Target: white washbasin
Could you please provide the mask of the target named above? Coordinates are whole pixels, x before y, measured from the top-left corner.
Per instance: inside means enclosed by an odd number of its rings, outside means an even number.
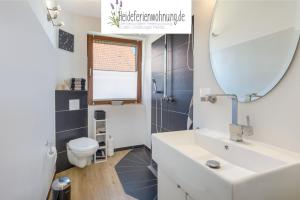
[[[183,131],[163,133],[156,134],[152,136],[152,156],[159,166],[159,170],[162,170],[196,200],[296,200],[300,200],[300,155],[277,147],[254,141],[246,140],[246,142],[240,143],[234,142],[229,140],[226,134],[211,130],[205,129],[198,129],[200,130]],[[215,160],[221,163],[221,169],[213,169],[206,166],[206,160]]]

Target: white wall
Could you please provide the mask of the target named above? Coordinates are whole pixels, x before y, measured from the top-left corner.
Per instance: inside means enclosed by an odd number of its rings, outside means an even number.
[[[50,7],[53,5],[54,1],[50,0],[27,0],[30,4],[31,7],[33,11],[43,28],[49,39],[54,47],[56,47],[57,46],[56,33],[57,28],[52,25],[47,19],[47,6]]]
[[[251,138],[261,141],[299,152],[300,152],[300,144],[299,118],[300,108],[299,103],[300,95],[299,91],[300,81],[299,74],[300,76],[300,51],[297,51],[293,62],[289,70],[286,75],[276,88],[263,98],[253,103],[240,103],[239,120],[240,123],[245,123],[245,116],[250,115],[255,135]],[[225,99],[219,98],[217,104],[211,104],[204,102],[200,102],[199,88],[211,88],[213,92],[217,93],[222,92],[218,86],[211,69],[208,44],[210,23],[212,18],[215,1],[211,0],[200,0],[193,2],[193,10],[195,14],[195,41],[194,64],[195,68],[194,73],[194,93],[195,97],[194,102],[194,111],[195,127],[205,127],[228,132],[228,125],[231,120],[231,103],[229,99]]]
[[[297,1],[226,1],[222,1],[222,0],[217,3],[216,8],[217,11],[214,17],[214,22],[212,25],[212,32],[219,36],[213,38],[213,42],[211,44],[211,49],[214,51],[226,48],[270,35],[289,29],[295,30],[296,26]]]
[[[71,13],[65,12],[67,11],[62,11],[59,20],[64,21],[65,25],[60,28],[74,35],[74,52],[72,53],[58,48],[58,62],[57,81],[57,85],[63,83],[64,80],[69,80],[73,77],[80,78],[87,78],[87,33],[90,31],[100,31],[100,20],[94,18],[81,16]],[[58,32],[57,35],[58,38]]]
[[[89,136],[92,136],[93,132],[93,124],[94,110],[99,109],[97,110],[102,110],[106,111],[107,125],[108,134],[114,138],[114,144],[115,148],[127,147],[130,146],[141,145],[145,143],[145,135],[146,131],[145,122],[145,114],[146,116],[145,107],[143,104],[139,104],[135,105],[113,106],[110,105],[94,106],[89,106]]]
[[[0,82],[1,86],[0,111],[1,136],[0,143],[0,156],[1,160],[0,171],[0,185],[1,199],[18,200],[23,199],[38,200],[45,199],[54,173],[54,162],[48,159],[47,155],[48,149],[45,145],[47,141],[54,143],[55,139],[54,106],[55,72],[55,51],[44,30],[34,14],[28,2],[7,2],[0,2],[0,41],[1,45],[0,50]]]
[[[74,54],[60,49],[57,50],[58,54],[57,85],[61,84],[65,80],[69,80],[73,77],[82,78],[87,78],[87,33],[93,33],[100,32],[100,19],[82,16],[76,14],[63,11],[59,19],[65,22],[65,26],[61,28],[75,35]],[[134,105],[113,106],[109,105],[99,106],[89,106],[89,136],[92,136],[93,132],[93,118],[95,109],[102,109],[107,112],[108,122],[108,132],[114,139],[116,148],[131,146],[136,145],[140,145],[145,143],[145,136],[147,132],[146,125],[146,114],[144,101],[145,99],[143,94],[143,103]],[[144,68],[143,66],[143,77],[144,75]]]

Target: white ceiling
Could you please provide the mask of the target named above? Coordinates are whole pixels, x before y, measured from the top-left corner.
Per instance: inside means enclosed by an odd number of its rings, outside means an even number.
[[[100,10],[101,12],[100,5],[100,0],[56,0],[57,4],[61,6],[62,10],[80,15],[91,17],[101,18],[100,17]]]

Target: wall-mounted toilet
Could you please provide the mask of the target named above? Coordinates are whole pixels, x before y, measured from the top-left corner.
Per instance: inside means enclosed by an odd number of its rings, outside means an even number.
[[[99,145],[97,141],[93,139],[84,137],[76,139],[75,139],[68,142],[67,145],[67,154],[69,162],[74,165],[80,168],[83,168],[91,162],[92,157],[96,152],[99,147]]]

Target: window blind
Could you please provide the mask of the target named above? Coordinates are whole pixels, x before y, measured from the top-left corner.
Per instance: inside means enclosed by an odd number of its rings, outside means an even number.
[[[106,71],[129,72],[136,72],[137,70],[137,60],[136,56],[137,56],[136,46],[130,44],[118,43],[111,42],[107,41],[95,40],[93,43],[93,69],[96,70]]]

